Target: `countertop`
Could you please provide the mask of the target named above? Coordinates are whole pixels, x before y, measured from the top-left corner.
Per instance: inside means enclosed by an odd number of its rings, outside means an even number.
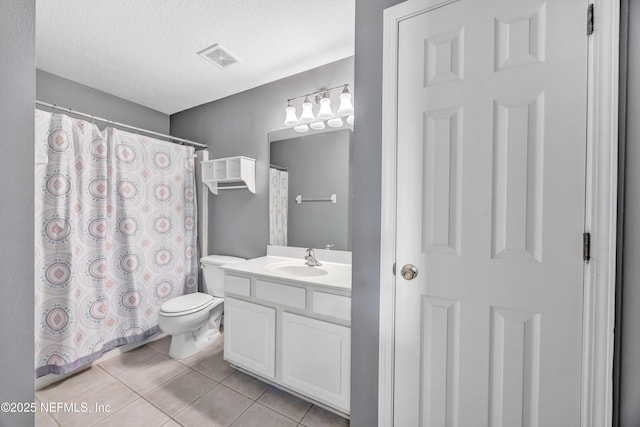
[[[304,259],[269,255],[261,257],[221,266],[222,269],[226,271],[258,276],[271,279],[275,278],[290,281],[305,283],[326,287],[330,287],[344,289],[351,289],[351,275],[352,269],[350,264],[330,262],[326,262],[321,259],[319,259],[323,266],[315,267],[306,266]],[[289,274],[278,271],[277,267],[286,265],[297,266],[313,269],[312,268],[327,270],[327,274],[319,276],[302,276]]]

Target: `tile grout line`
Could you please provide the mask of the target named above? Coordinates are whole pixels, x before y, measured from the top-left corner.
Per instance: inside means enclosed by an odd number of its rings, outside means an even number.
[[[196,370],[195,366],[203,361],[200,361],[192,366],[186,364],[177,359],[171,359],[186,367],[193,372],[199,375],[201,375],[217,383],[214,387],[207,391],[185,407],[181,409],[178,413],[182,412],[197,401],[206,394],[215,388],[219,385],[223,386],[227,389],[235,392],[247,398],[252,399],[251,397],[239,391],[234,389],[222,382],[227,379],[237,372],[241,372],[233,368],[233,371],[219,381],[207,375]],[[298,425],[313,406],[313,404],[309,407],[302,417],[300,421],[297,421],[289,416],[273,408],[258,401],[272,386],[264,382],[268,386],[257,398],[253,399],[253,403],[235,419],[232,424],[236,422],[248,409],[257,404],[282,416],[294,422]],[[169,357],[169,355],[149,346],[149,344],[144,344],[156,352],[164,356]],[[176,420],[157,406],[145,398],[145,400],[157,408],[177,422]],[[148,393],[148,394],[170,381],[169,379],[168,381],[157,387]]]
[[[61,427],[62,427],[58,421],[52,416],[47,412],[43,413],[50,418],[54,423],[56,426]],[[36,400],[38,404],[37,408],[39,412],[41,401],[38,399],[37,394],[37,390],[35,394],[34,392],[34,400]],[[37,411],[34,415],[34,424],[35,422],[35,416],[37,415]]]
[[[94,366],[98,368],[108,375],[110,376],[123,386],[132,392],[136,395],[138,395],[138,393],[133,390],[108,371],[98,364],[91,366],[93,367]],[[127,403],[117,410],[96,421],[95,423],[91,424],[91,426],[93,426],[98,423],[105,420],[115,413],[132,403],[138,399],[134,399],[133,401]],[[118,357],[121,355],[117,356]]]
[[[299,422],[298,421],[270,406],[265,403],[259,402],[259,399],[267,393],[270,389],[274,389],[284,391],[278,388],[270,385],[254,402],[258,404],[283,416],[286,418],[299,424],[306,415],[310,409],[315,405],[302,399],[299,400],[310,404],[310,406],[305,412]]]
[[[146,344],[143,346],[147,347],[155,352],[172,360],[177,363],[178,363],[187,368],[192,368],[192,366],[190,366],[180,361],[185,359],[175,359],[171,358],[168,353],[164,353],[161,351],[157,349],[150,346],[148,345],[150,344]]]
[[[100,365],[94,365],[99,367],[110,375],[117,380],[126,387],[133,392],[137,394],[141,397],[144,396],[138,392],[127,385]],[[148,394],[155,390],[164,385],[178,376],[186,372],[186,369],[180,372],[169,378],[149,391]],[[155,350],[154,351],[165,357],[169,360],[177,362],[176,360],[169,357],[169,356]],[[183,364],[181,364],[184,368],[190,369],[190,367]],[[120,357],[127,353],[124,353],[116,357]],[[147,345],[139,347],[137,348],[145,347]],[[216,380],[211,378],[214,382]]]
[[[233,427],[233,424],[244,415],[245,411],[246,412],[257,403],[259,404],[258,401],[271,387],[271,386],[267,384],[267,388],[257,397],[253,400],[253,401],[241,414],[237,416],[229,426],[229,427]],[[232,388],[221,383],[219,384],[223,386],[230,390],[250,399],[252,399],[250,397],[245,394],[233,389]],[[228,378],[234,374],[230,374],[226,377]],[[239,371],[238,371],[234,369],[235,372],[241,372]]]
[[[256,404],[258,399],[263,396],[270,387],[269,385],[266,390],[261,393],[257,398],[253,399],[252,403],[240,414],[233,421],[230,425],[229,427],[233,427],[233,426],[239,418],[243,416],[248,410]],[[250,397],[245,395],[245,394],[233,389],[232,388],[227,386],[222,383],[219,383],[224,387],[245,397],[251,399]],[[227,378],[231,376],[233,374],[230,374]],[[240,372],[238,371],[234,369],[236,373],[237,372]]]
[[[153,347],[149,346],[149,344],[146,344],[143,346],[140,347],[146,347],[164,356],[165,356],[169,357],[167,352],[166,354],[157,349]]]
[[[221,384],[225,380],[230,376],[237,371],[231,364],[223,359],[223,363],[229,363],[229,365],[234,371],[223,378],[219,381],[205,374],[195,370],[195,367],[206,360],[206,358],[198,361],[198,362],[192,365],[189,365],[181,361],[186,359],[175,359],[171,358],[168,353],[164,353],[159,350],[149,346],[150,343],[144,344],[156,352],[184,366],[185,367],[190,369],[197,373],[213,380]],[[200,351],[204,350],[206,347],[206,345],[204,349],[203,347]]]
[[[131,388],[120,380],[115,376],[101,366],[99,365],[95,365],[117,381],[118,382],[137,396],[134,400],[126,404],[117,410],[103,418],[91,425],[93,426],[96,424],[105,420],[114,414],[118,412],[131,404],[140,398],[141,398],[155,407],[170,418],[173,418],[161,409],[154,405],[146,399],[139,393]],[[161,385],[150,391],[150,392],[161,386]]]
[[[132,392],[137,395],[139,395],[139,393],[131,388],[110,372],[99,365],[95,365],[107,374],[113,378],[122,385],[126,388]]]
[[[148,392],[147,394],[149,394],[181,375],[186,373],[189,371],[213,381],[215,385],[179,411],[173,416],[169,414],[149,400],[145,396],[138,393],[138,392],[123,384],[133,392],[166,415],[173,421],[180,425],[183,425],[174,418],[176,416],[194,404],[210,391],[221,385],[223,385],[222,382],[238,371],[233,368],[233,371],[226,376],[220,381],[217,380],[204,373],[199,372],[195,368],[196,365],[204,361],[205,360],[200,361],[192,366],[186,364],[177,359],[173,359],[167,354],[146,344],[144,345],[162,356],[163,356],[178,363],[187,369],[186,370],[177,374]],[[224,387],[243,396],[248,397],[241,393],[226,386]],[[117,380],[122,383],[119,379],[110,374],[113,377]]]
[[[217,383],[215,386],[199,397],[192,402],[184,408],[183,408],[179,411],[172,417],[170,417],[179,424],[183,425],[174,418],[195,404],[199,401],[207,394],[217,388],[224,385],[221,383]],[[201,374],[194,370],[195,373]],[[229,388],[227,387],[225,386],[225,388]],[[231,390],[234,391],[236,390]]]
[[[137,399],[137,398],[132,401],[126,404],[117,410],[103,418],[98,420],[90,425],[92,426],[92,427],[100,423],[105,421],[110,417],[121,410],[129,406],[139,399]]]
[[[258,401],[270,388],[274,388],[278,389],[278,388],[263,382],[265,384],[268,386],[257,398],[253,399],[253,403],[234,420],[231,425],[236,422],[238,418],[239,418],[250,408],[255,404],[259,404],[261,406],[278,414],[279,414],[292,421],[303,426],[302,421],[304,418],[311,410],[315,405],[309,401],[310,406],[304,413],[300,420],[301,421],[296,421],[296,420],[284,414],[273,408]],[[237,393],[247,398],[252,399],[251,397],[225,384],[221,381],[219,385],[223,386],[227,389]],[[243,372],[234,369],[234,372],[225,377],[225,380],[237,372]],[[199,373],[199,372],[194,369],[195,372]],[[258,380],[262,382],[259,378]]]
[[[98,364],[97,367],[98,367],[117,381],[140,398],[141,398],[151,405],[159,410],[168,417],[172,420],[181,425],[178,421],[174,420],[173,416],[167,413],[161,408],[157,406],[152,402],[145,398],[145,396],[139,393],[135,390],[130,387],[108,371]],[[200,396],[180,411],[178,413],[185,409],[198,400],[208,392],[219,385],[221,384],[207,376],[200,373],[185,365],[182,365],[187,367],[187,369],[204,376],[209,379],[217,383],[216,385],[202,395]],[[180,375],[185,373],[188,371],[183,371],[172,377],[166,381],[151,390],[147,394],[152,392],[166,384],[174,379]],[[115,413],[134,402],[138,399],[134,399],[134,401],[128,403],[121,408],[114,412]],[[99,421],[105,420],[107,418],[113,414],[111,414]]]
[[[202,394],[195,398],[192,402],[188,403],[185,407],[181,409],[173,416],[164,411],[163,409],[145,397],[146,395],[140,395],[143,399],[166,415],[171,419],[175,421],[179,424],[181,424],[172,418],[179,413],[186,409],[212,390],[216,388],[221,384],[214,380],[190,368],[189,367],[189,371],[190,371],[198,375],[204,376],[206,378],[214,382],[215,384],[213,387],[207,390]],[[147,395],[151,393],[171,381],[171,379],[155,388],[147,393]],[[172,378],[174,379],[181,375],[186,374],[188,371],[186,371]]]
[[[296,425],[296,427],[302,421],[297,421],[289,416],[285,414],[282,413],[274,408],[271,407],[256,400],[254,403],[255,404],[259,405],[284,417],[289,420],[293,421]],[[253,405],[254,404],[250,405],[253,406]],[[301,417],[304,418],[304,417],[305,416]],[[306,416],[306,411],[305,414]]]
[[[307,415],[308,415],[311,410],[315,405],[314,404],[310,404],[312,405],[310,406],[302,417],[299,423],[299,424],[305,426],[302,423],[302,422]]]
[[[234,371],[229,374],[219,381],[215,379],[204,373],[202,373],[198,371],[194,368],[190,368],[195,372],[206,377],[211,379],[221,384],[232,375],[236,372],[238,372],[238,371],[234,369]]]
[[[296,427],[301,425],[302,420],[311,409],[314,405],[310,403],[310,406],[299,421],[298,421],[283,413],[274,408],[260,402],[259,403],[259,399],[267,393],[271,389],[275,387],[266,383],[263,383],[268,385],[267,389],[260,394],[247,409],[240,414],[233,422],[229,427],[233,427],[233,423],[234,423],[246,412],[251,408],[256,405],[258,405],[264,408],[282,416],[287,419],[295,423],[296,423]],[[249,397],[242,393],[227,386],[221,383],[224,386],[228,389],[240,394],[246,397]]]
[[[238,419],[242,417],[249,409],[250,408],[256,403],[254,401],[252,404],[247,407],[244,411],[235,418],[229,426],[230,427],[234,427],[234,425]]]

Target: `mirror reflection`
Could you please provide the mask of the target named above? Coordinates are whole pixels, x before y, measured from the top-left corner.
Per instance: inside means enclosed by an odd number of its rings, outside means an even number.
[[[269,240],[272,245],[341,250],[351,250],[351,153],[352,129],[342,128],[301,134],[288,129],[270,133],[269,206],[270,235]]]

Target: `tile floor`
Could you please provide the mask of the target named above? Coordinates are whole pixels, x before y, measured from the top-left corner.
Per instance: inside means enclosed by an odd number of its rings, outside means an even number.
[[[66,411],[37,413],[36,427],[63,426],[129,426],[134,427],[183,426],[284,427],[318,427],[349,426],[348,421],[334,414],[291,395],[232,368],[223,358],[222,335],[215,343],[192,357],[178,361],[168,358],[170,336],[110,359],[64,380],[36,392],[36,400],[50,405],[54,402],[76,403],[77,412]]]

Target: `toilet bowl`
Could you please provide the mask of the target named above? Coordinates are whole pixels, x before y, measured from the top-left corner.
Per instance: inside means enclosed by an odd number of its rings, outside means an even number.
[[[203,291],[184,295],[173,298],[162,304],[158,316],[158,324],[161,330],[171,335],[171,340],[169,356],[176,359],[181,359],[191,356],[212,342],[219,334],[219,328],[223,312],[224,292],[224,273],[219,267],[226,264],[242,261],[242,258],[218,255],[209,255],[201,259],[204,280]]]

